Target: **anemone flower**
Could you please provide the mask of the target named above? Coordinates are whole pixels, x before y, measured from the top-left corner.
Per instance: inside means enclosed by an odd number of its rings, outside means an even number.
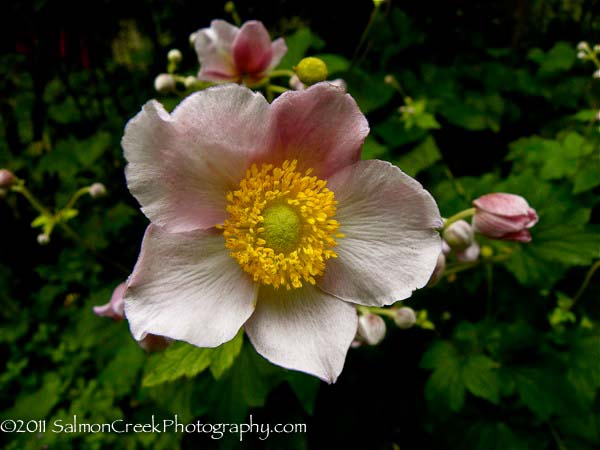
[[[153,99],[127,125],[122,143],[128,164],[126,171],[128,187],[151,222],[143,239],[140,256],[129,279],[125,299],[125,312],[133,335],[137,340],[149,333],[184,341],[200,347],[215,347],[233,338],[242,326],[257,351],[274,364],[312,374],[330,383],[335,381],[343,368],[346,353],[357,331],[356,305],[384,306],[409,297],[414,290],[427,284],[442,248],[437,229],[443,225],[435,200],[419,183],[386,161],[360,161],[361,148],[370,128],[352,97],[325,81],[302,91],[287,91],[270,105],[263,96],[236,84],[219,85],[186,97],[170,115]]]
[[[281,38],[272,42],[268,32],[262,23],[258,21],[246,21],[240,29],[222,20],[213,20],[210,27],[198,30],[194,35],[194,43],[200,64],[199,79],[203,81],[244,83],[248,85],[253,85],[259,82],[273,69],[277,66],[287,51],[285,41]]]

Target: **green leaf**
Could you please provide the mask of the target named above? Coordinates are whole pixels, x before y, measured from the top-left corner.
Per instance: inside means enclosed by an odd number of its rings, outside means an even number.
[[[542,75],[551,75],[556,73],[570,70],[576,60],[576,51],[573,45],[569,43],[561,41],[556,43],[552,49],[545,53],[541,50],[537,48],[530,51],[529,58],[540,65],[538,72]]]
[[[345,75],[345,79],[348,85],[349,93],[354,97],[363,113],[367,114],[386,105],[392,98],[395,92],[393,88],[384,83],[385,74],[374,74],[368,73],[359,69],[354,69]]]
[[[333,54],[319,54],[314,56],[324,61],[327,66],[328,74],[331,75],[347,71],[350,65],[350,61],[343,57],[339,55]]]
[[[26,420],[29,419],[40,419],[45,418],[56,404],[60,401],[62,392],[64,388],[63,381],[58,373],[51,372],[45,375],[41,387],[35,392],[21,392],[16,399],[15,404],[9,409],[3,411],[1,417],[5,418]]]
[[[361,157],[363,160],[378,159],[385,159],[388,149],[384,146],[377,142],[377,141],[373,136],[369,135],[366,139],[362,150]]]
[[[595,121],[598,113],[598,110],[594,109],[585,109],[587,110],[582,110],[575,114],[571,116],[570,115],[570,119],[577,121],[584,122],[591,122]]]
[[[401,168],[407,174],[414,177],[420,172],[430,167],[441,159],[441,154],[433,137],[428,136],[425,140],[412,150],[395,161],[395,165]]]
[[[528,408],[541,420],[547,420],[551,414],[560,411],[563,404],[561,399],[557,394],[557,386],[564,385],[563,378],[540,368],[533,368],[529,369],[519,369],[515,371],[514,376],[517,392],[524,405]]]
[[[211,356],[210,370],[214,378],[218,379],[222,376],[224,372],[230,368],[240,352],[243,344],[243,330],[240,330],[236,336],[230,341],[221,345],[214,350]]]
[[[296,395],[306,412],[310,415],[314,414],[315,402],[321,384],[320,380],[312,376],[300,372],[292,371],[288,371],[285,376],[288,383]]]
[[[497,405],[500,399],[500,379],[496,370],[497,364],[489,358],[480,354],[476,354],[466,358],[462,368],[462,375],[466,388],[474,395],[485,399]]]
[[[450,343],[442,341],[434,344],[425,354],[421,362],[420,368],[431,368],[435,369],[425,386],[425,395],[430,405],[436,405],[440,403],[444,406],[455,412],[459,411],[462,407],[464,403],[465,387],[462,377],[462,371],[460,358],[455,348]]]
[[[175,380],[182,377],[194,377],[209,367],[212,361],[211,358],[214,349],[210,348],[199,348],[183,342],[175,342],[162,353],[153,356],[153,360],[142,381],[143,386],[148,387]]]

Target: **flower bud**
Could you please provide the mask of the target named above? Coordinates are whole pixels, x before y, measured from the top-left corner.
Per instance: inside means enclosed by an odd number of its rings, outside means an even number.
[[[408,307],[402,307],[394,311],[395,315],[394,320],[397,326],[401,329],[408,329],[414,326],[417,320],[415,312],[412,308]]]
[[[593,78],[598,79],[600,79],[600,69],[596,70],[593,74]]]
[[[445,256],[448,256],[451,252],[451,248],[445,240],[442,240],[442,251]]]
[[[382,341],[386,333],[386,326],[384,320],[378,315],[369,313],[365,315],[360,315],[358,322],[358,336],[368,344],[371,345],[377,345]]]
[[[595,53],[600,53],[600,44],[596,44],[595,46],[594,44],[593,51]]]
[[[585,52],[581,51],[577,53],[577,58],[579,59],[583,59],[587,57],[585,56],[587,56]]]
[[[443,250],[439,255],[433,272],[427,285],[428,287],[432,287],[439,283],[443,277],[445,271],[446,265],[446,258]]]
[[[235,10],[235,5],[233,1],[228,1],[224,6],[224,10],[225,12],[230,14],[234,12]]]
[[[126,281],[118,285],[113,291],[110,301],[106,304],[101,306],[97,306],[93,307],[93,310],[96,315],[103,317],[109,317],[116,321],[121,321],[124,317],[124,294],[126,290],[127,286]]]
[[[577,48],[578,51],[583,51],[589,48],[589,44],[587,42],[583,41],[578,43]]]
[[[0,169],[0,187],[3,188],[7,188],[11,186],[15,179],[15,178],[14,174],[10,171],[6,169]]]
[[[92,184],[89,188],[89,193],[92,198],[97,198],[102,196],[106,194],[106,188],[103,183],[97,182]]]
[[[192,88],[197,82],[198,81],[196,77],[192,76],[187,76],[184,81],[184,84],[187,89]]]
[[[480,246],[474,239],[471,245],[465,249],[461,251],[456,253],[457,259],[461,262],[472,262],[476,261],[479,257],[480,253]]]
[[[47,245],[50,241],[50,237],[48,234],[44,233],[37,235],[37,241],[39,245]]]
[[[294,69],[300,81],[306,85],[310,86],[311,85],[327,79],[328,73],[326,63],[317,57],[308,57],[302,59]]]
[[[384,77],[384,83],[390,85],[395,85],[396,81],[393,75],[389,74]]]
[[[459,220],[446,227],[442,234],[443,238],[452,249],[456,251],[462,251],[471,245],[474,239],[474,233],[470,224],[464,220]]]
[[[175,80],[172,75],[163,73],[159,75],[155,78],[154,85],[156,91],[160,93],[167,93],[172,92],[175,88]]]
[[[190,34],[188,39],[191,46],[194,47],[195,45],[195,41],[197,36],[197,32],[194,32]]]
[[[180,50],[176,49],[171,49],[168,53],[167,58],[169,62],[177,64],[177,63],[181,62],[182,58],[182,54]]]
[[[531,236],[529,230],[532,227],[538,222],[538,217],[536,212],[523,197],[517,195],[505,193],[491,193],[478,198],[472,203],[476,210],[472,223],[474,231],[490,238],[523,242],[527,242],[531,241]]]

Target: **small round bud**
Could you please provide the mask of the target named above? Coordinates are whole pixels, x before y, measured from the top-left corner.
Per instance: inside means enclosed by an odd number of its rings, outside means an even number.
[[[224,11],[229,14],[233,13],[235,10],[235,5],[233,1],[228,1],[224,6]]]
[[[181,62],[182,58],[182,54],[180,50],[176,49],[171,49],[168,53],[167,57],[169,62],[173,63],[177,63]]]
[[[376,345],[380,343],[385,336],[386,330],[386,326],[384,320],[378,315],[369,313],[365,315],[360,316],[358,322],[358,336],[369,345]]]
[[[396,81],[394,76],[390,74],[389,74],[384,77],[384,83],[388,85],[394,85]]]
[[[442,240],[442,250],[443,254],[447,256],[448,255],[451,253],[451,248],[446,241]]]
[[[402,307],[394,311],[395,313],[394,320],[397,326],[401,329],[408,329],[414,326],[417,320],[415,312],[412,308],[408,307]]]
[[[160,93],[169,93],[175,89],[175,80],[173,76],[169,74],[163,74],[165,73],[159,75],[155,78],[154,85],[156,91]]]
[[[376,8],[380,7],[385,1],[386,0],[373,0],[373,3]]]
[[[38,244],[43,245],[47,245],[50,241],[50,237],[48,234],[42,233],[37,236],[37,240]]]
[[[482,257],[487,259],[492,257],[494,253],[493,249],[489,246],[485,245],[481,247],[481,249],[480,253]]]
[[[439,255],[433,272],[427,285],[428,287],[432,287],[439,283],[443,277],[446,267],[446,258],[443,250]]]
[[[586,58],[586,53],[582,51],[581,51],[577,53],[577,57],[578,59],[582,59]]]
[[[587,42],[583,41],[578,43],[577,48],[578,51],[583,51],[587,49],[589,49],[589,45]]]
[[[598,79],[600,79],[600,69],[596,70],[593,74],[593,78]]]
[[[311,85],[327,79],[328,73],[326,63],[317,57],[308,57],[302,59],[294,69],[300,81],[305,84],[310,86]]]
[[[0,169],[0,187],[5,188],[7,188],[11,186],[15,179],[15,178],[14,174],[10,171],[6,169]]]
[[[105,185],[99,182],[96,182],[91,185],[89,189],[89,193],[92,198],[97,198],[102,196],[106,194],[107,191]]]
[[[594,44],[593,51],[595,53],[600,53],[600,44],[596,44],[595,46]]]
[[[479,257],[480,253],[480,247],[477,241],[473,241],[471,245],[462,251],[456,253],[457,259],[461,262],[472,262],[476,261]]]
[[[196,77],[192,76],[187,76],[184,81],[184,84],[187,89],[192,88],[197,82],[198,81]]]
[[[474,237],[474,232],[470,224],[464,220],[459,220],[446,227],[442,234],[443,238],[451,248],[457,251],[462,251],[472,244]]]
[[[190,34],[188,39],[189,39],[190,46],[194,47],[195,45],[195,41],[197,36],[197,32],[194,32]]]

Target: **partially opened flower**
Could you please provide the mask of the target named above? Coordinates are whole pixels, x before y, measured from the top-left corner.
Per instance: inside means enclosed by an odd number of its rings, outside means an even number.
[[[480,197],[473,201],[473,205],[476,209],[472,222],[474,231],[491,238],[524,242],[528,242],[532,239],[529,230],[532,227],[538,222],[538,217],[535,209],[531,208],[525,198],[517,195],[506,193],[492,193]]]
[[[240,29],[222,20],[213,20],[210,27],[198,30],[194,35],[194,43],[200,64],[199,79],[205,81],[221,82],[228,81],[250,85],[256,84],[277,66],[287,51],[285,41],[281,38],[272,42],[268,32],[262,23],[258,21],[246,21]]]
[[[142,210],[152,222],[146,232],[138,261],[129,280],[124,304],[133,336],[138,339],[149,333],[166,336],[202,347],[215,347],[233,338],[242,325],[257,351],[275,364],[312,374],[333,383],[342,369],[347,351],[358,329],[355,305],[384,306],[409,297],[414,289],[426,286],[442,248],[437,228],[443,226],[436,203],[420,184],[386,161],[360,161],[361,148],[369,127],[352,97],[328,83],[319,83],[305,90],[285,93],[271,104],[245,87],[231,84],[210,88],[187,97],[170,115],[157,101],[152,101],[127,125],[122,143],[128,163],[126,174],[129,189],[141,204]]]

